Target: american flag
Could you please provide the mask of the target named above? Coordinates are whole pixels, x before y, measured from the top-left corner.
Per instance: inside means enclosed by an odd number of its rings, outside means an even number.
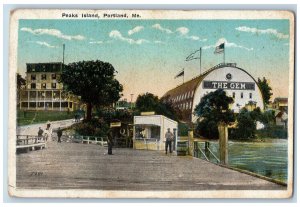
[[[215,48],[214,54],[219,54],[224,52],[225,44],[226,43],[223,43],[221,44]]]

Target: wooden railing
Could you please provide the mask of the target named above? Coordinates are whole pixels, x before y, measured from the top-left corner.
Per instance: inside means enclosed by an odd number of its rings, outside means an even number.
[[[46,143],[43,137],[28,135],[17,135],[16,144],[16,150],[21,149],[26,149],[26,152],[29,152],[30,149],[33,150],[46,148]]]
[[[70,138],[71,138],[73,142],[79,143],[94,144],[100,144],[102,146],[107,146],[107,137],[101,137],[89,136],[73,135],[75,136],[70,136]]]
[[[213,153],[209,146],[210,146],[210,143],[207,141],[194,141],[194,157],[201,158],[201,155],[206,159],[204,160],[211,161],[211,157],[210,155],[212,155],[212,157],[218,162],[216,163],[220,163],[220,159]],[[204,151],[200,146],[199,148],[200,143],[204,143]]]

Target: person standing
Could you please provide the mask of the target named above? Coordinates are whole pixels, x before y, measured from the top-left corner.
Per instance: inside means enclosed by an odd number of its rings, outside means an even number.
[[[61,142],[62,131],[60,127],[59,127],[57,131],[58,141],[58,143],[62,143]]]
[[[42,131],[41,127],[39,127],[38,134],[38,141],[40,141],[42,139],[43,135],[43,129]]]
[[[165,147],[166,155],[169,147],[169,152],[172,153],[172,143],[174,135],[173,134],[170,130],[170,128],[166,129],[168,130],[165,135],[166,142]]]
[[[52,139],[52,129],[51,124],[48,120],[46,131],[45,129],[45,135],[46,141],[50,141],[51,143]]]
[[[108,155],[112,155],[112,151],[113,141],[113,133],[111,129],[109,129],[108,132],[107,137],[108,137],[107,141],[108,145]]]

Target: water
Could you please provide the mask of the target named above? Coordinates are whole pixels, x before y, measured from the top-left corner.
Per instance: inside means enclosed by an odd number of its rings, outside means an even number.
[[[287,182],[288,156],[288,151],[287,140],[280,139],[276,139],[269,142],[237,142],[229,141],[228,152],[229,156],[228,161],[230,166],[246,170],[268,177],[275,179],[280,181]],[[210,147],[211,151],[219,158],[219,146],[217,141],[210,141]],[[204,152],[204,142],[200,142],[199,146]],[[217,161],[211,155],[209,159],[213,162]]]

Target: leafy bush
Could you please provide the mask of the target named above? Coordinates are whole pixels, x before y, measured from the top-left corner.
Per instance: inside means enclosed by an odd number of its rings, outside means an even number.
[[[253,138],[255,137],[256,127],[256,119],[258,115],[258,113],[249,111],[246,109],[242,109],[238,115],[237,114],[237,119],[238,125],[237,123],[237,128],[230,133],[231,138],[236,139],[242,139]]]
[[[178,136],[188,136],[188,131],[189,127],[187,124],[183,123],[180,123],[179,121],[178,126]]]
[[[86,121],[86,120],[80,123],[75,124],[71,127],[75,130],[75,133],[80,135],[87,136],[106,136],[109,128],[109,126],[107,123],[103,122],[98,119],[91,119],[90,121]]]
[[[288,135],[287,129],[281,126],[270,126],[260,130],[257,130],[257,135],[262,138],[272,138],[287,139]]]

